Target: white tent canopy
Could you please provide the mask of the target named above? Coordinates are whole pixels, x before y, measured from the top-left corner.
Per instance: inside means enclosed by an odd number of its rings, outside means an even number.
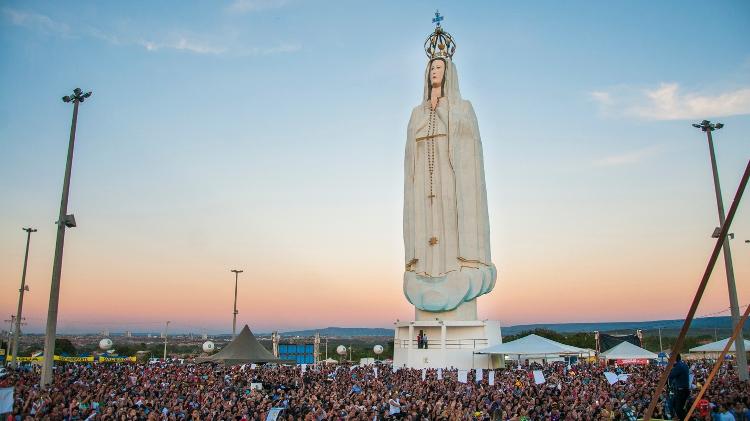
[[[533,355],[537,356],[544,355],[578,355],[588,353],[585,349],[580,348],[560,343],[534,334],[531,334],[522,338],[509,342],[492,346],[475,352],[477,354],[495,354],[518,355]]]
[[[729,338],[728,338],[693,348],[690,349],[690,352],[722,352],[724,348],[729,340]],[[750,340],[744,340],[745,345],[745,349],[750,349]],[[734,352],[736,351],[735,344],[734,341],[728,351]]]
[[[654,353],[625,341],[624,341],[614,347],[600,354],[600,358],[611,360],[615,359],[654,359],[658,358],[658,355]]]

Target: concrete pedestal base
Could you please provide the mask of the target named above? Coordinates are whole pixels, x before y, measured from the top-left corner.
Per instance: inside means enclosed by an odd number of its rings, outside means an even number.
[[[394,335],[394,367],[423,368],[456,368],[461,369],[484,368],[499,368],[504,367],[504,363],[498,356],[494,357],[482,354],[474,354],[474,352],[494,345],[502,343],[500,323],[496,321],[476,321],[442,320],[439,313],[433,313],[438,315],[427,321],[424,314],[417,315],[420,320],[396,323]],[[417,337],[421,331],[428,336],[427,347],[423,349],[417,342]]]

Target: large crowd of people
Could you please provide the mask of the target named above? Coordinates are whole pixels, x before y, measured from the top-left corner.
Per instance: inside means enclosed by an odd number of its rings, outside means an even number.
[[[388,365],[354,366],[263,366],[241,365],[230,366],[168,362],[153,364],[66,364],[56,367],[53,386],[40,389],[38,371],[29,367],[14,371],[0,381],[0,387],[14,386],[13,420],[265,420],[272,408],[283,408],[277,418],[281,420],[383,420],[394,419],[417,420],[634,420],[642,415],[649,403],[652,392],[663,369],[654,365],[640,366],[606,367],[596,363],[579,363],[571,366],[561,363],[495,370],[494,379],[485,369],[480,382],[472,369],[465,384],[454,370],[435,370],[393,369]],[[693,419],[750,421],[750,383],[739,381],[731,363],[726,363],[711,385]],[[710,362],[691,362],[694,385],[700,386],[710,370]],[[665,390],[656,409],[655,418],[670,418],[674,412],[669,408],[669,394]],[[611,385],[603,372],[616,370],[626,375]],[[541,370],[545,381],[537,385],[532,370]]]

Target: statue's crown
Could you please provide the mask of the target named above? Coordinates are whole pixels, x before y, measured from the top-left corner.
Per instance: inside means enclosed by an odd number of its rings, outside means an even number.
[[[440,58],[451,58],[455,52],[456,48],[456,44],[451,35],[442,29],[440,23],[444,18],[436,11],[435,16],[431,21],[436,24],[435,30],[429,35],[424,44],[425,51],[429,59]]]

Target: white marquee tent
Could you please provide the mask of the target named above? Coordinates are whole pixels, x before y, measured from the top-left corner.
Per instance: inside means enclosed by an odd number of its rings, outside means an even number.
[[[654,353],[625,341],[604,352],[599,355],[600,358],[611,360],[626,359],[657,359],[658,355]]]
[[[532,355],[536,356],[553,355],[557,356],[562,355],[584,355],[588,354],[588,350],[560,343],[534,334],[531,334],[513,341],[492,346],[475,352],[475,354],[494,354],[517,355]]]
[[[721,340],[693,348],[690,349],[690,352],[714,352],[718,353],[722,352],[727,343],[729,338]],[[750,340],[744,340],[746,350],[750,349]],[[729,350],[731,352],[736,352],[735,343],[732,344]]]

